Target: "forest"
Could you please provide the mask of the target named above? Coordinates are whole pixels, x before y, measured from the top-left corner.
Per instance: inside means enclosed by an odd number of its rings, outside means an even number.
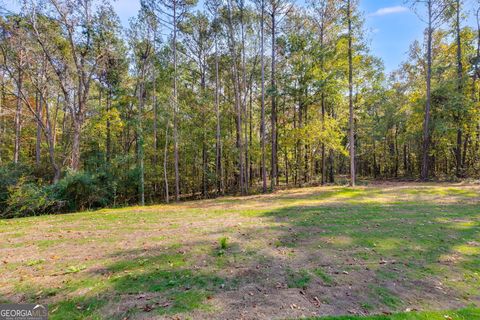
[[[407,3],[425,25],[424,38],[411,43],[407,58],[396,71],[386,73],[381,59],[372,55],[368,30],[357,0],[318,0],[302,3],[285,0],[209,0],[201,4],[191,0],[142,0],[140,10],[127,26],[122,25],[111,0],[24,0],[18,12],[11,11],[6,4],[0,8],[0,216],[6,218],[98,208],[214,197],[221,195],[268,193],[280,188],[333,184],[361,184],[369,180],[459,181],[479,178],[480,168],[480,27],[480,5],[454,0],[411,1]],[[465,21],[477,21],[473,27]]]

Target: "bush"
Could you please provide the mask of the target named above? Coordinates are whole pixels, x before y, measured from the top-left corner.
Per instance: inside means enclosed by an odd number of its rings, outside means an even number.
[[[53,198],[48,187],[41,186],[31,182],[27,182],[25,178],[22,178],[13,186],[8,187],[9,194],[6,202],[7,206],[5,211],[3,212],[2,217],[6,218],[19,217],[23,217],[48,213],[52,212],[60,207],[61,207],[61,202]]]
[[[109,179],[104,175],[95,175],[84,172],[68,172],[67,175],[52,187],[55,198],[65,203],[68,211],[76,211],[95,208],[108,206],[111,202],[111,194],[109,186]]]
[[[8,164],[0,167],[0,217],[4,216],[8,207],[8,202],[10,192],[9,189],[17,184],[22,177],[26,179],[32,179],[32,172],[30,167],[23,165]]]
[[[56,185],[43,185],[41,180],[36,180],[27,169],[16,166],[12,167],[9,166],[0,168],[0,218],[9,218],[30,216],[53,213],[62,213],[102,207],[108,206],[113,202],[116,183],[113,178],[105,173],[95,174],[84,172],[68,172]]]

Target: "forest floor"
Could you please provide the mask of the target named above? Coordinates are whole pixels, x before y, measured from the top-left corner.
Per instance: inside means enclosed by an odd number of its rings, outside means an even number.
[[[135,207],[0,221],[0,302],[32,302],[49,304],[50,319],[288,319],[334,315],[360,315],[383,314],[379,319],[480,319],[480,185],[385,183],[356,188],[328,187],[297,189],[241,198],[231,197],[166,205]],[[386,316],[393,312],[406,312],[393,316]]]

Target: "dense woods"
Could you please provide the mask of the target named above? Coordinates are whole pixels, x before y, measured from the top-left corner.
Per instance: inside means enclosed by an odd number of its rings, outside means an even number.
[[[380,59],[369,51],[369,35],[357,0],[316,0],[303,5],[287,0],[208,0],[201,6],[191,0],[143,0],[140,11],[127,28],[121,24],[111,1],[79,0],[25,0],[18,14],[1,8],[0,28],[0,216],[7,217],[70,211],[98,207],[148,203],[231,194],[247,194],[272,191],[279,187],[339,183],[355,185],[356,179],[457,179],[478,178],[480,174],[480,9],[467,8],[461,0],[410,1],[410,6],[425,23],[424,39],[411,44],[408,58],[397,71],[387,74]],[[466,25],[466,17],[479,23],[476,27]]]

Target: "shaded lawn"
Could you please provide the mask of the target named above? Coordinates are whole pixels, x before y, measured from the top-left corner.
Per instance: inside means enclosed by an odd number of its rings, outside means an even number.
[[[168,318],[174,316],[197,319],[275,319],[331,315],[354,314],[363,315],[402,311],[406,309],[429,310],[459,309],[468,306],[480,306],[480,215],[478,186],[393,184],[352,189],[339,187],[296,189],[269,195],[240,198],[231,197],[169,205],[138,207],[0,221],[0,300],[16,302],[34,301],[49,304],[52,319],[115,319]],[[416,315],[412,313],[370,319],[432,319],[446,315],[441,312]],[[459,319],[465,314],[473,320],[478,314],[477,309],[467,309],[454,315]]]
[[[399,313],[392,315],[363,316],[348,316],[330,317],[314,318],[310,318],[310,320],[378,320],[439,320],[452,319],[461,320],[480,319],[480,309],[470,308],[460,310],[456,311],[447,311],[437,312],[433,311],[421,312],[411,312]]]

